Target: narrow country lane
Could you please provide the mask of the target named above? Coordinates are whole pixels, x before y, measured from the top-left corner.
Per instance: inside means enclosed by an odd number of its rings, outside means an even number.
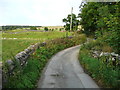
[[[78,55],[80,47],[80,45],[78,46],[72,47],[64,50],[58,53],[54,56],[51,59],[45,69],[43,73],[41,78],[38,83],[38,88],[99,88],[97,84],[93,81],[93,79],[84,72],[80,64],[79,63],[78,59]]]

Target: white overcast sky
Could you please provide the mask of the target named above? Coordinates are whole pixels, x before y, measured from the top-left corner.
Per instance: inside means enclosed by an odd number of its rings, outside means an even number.
[[[67,17],[67,15],[71,13],[71,7],[73,7],[73,13],[75,13],[77,15],[79,12],[79,7],[81,3],[82,0],[0,0],[0,25],[33,25],[48,26],[52,26],[63,25],[64,23],[62,21],[63,18]]]

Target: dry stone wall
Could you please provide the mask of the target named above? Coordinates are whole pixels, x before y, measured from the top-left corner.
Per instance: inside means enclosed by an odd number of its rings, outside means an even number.
[[[31,45],[23,51],[22,51],[14,56],[14,60],[11,59],[6,61],[4,64],[6,67],[7,65],[7,70],[3,71],[5,70],[2,70],[2,75],[3,77],[2,76],[3,80],[2,83],[5,84],[6,83],[8,78],[14,74],[14,71],[17,65],[19,65],[22,69],[26,64],[27,66],[28,59],[31,54],[34,53],[37,48],[47,45],[46,44],[45,42],[41,43],[36,43],[35,45]]]
[[[112,61],[113,65],[116,66],[116,65],[119,66],[120,64],[120,55],[115,53],[116,52],[108,53],[110,52],[105,52],[95,51],[91,51],[91,53],[94,58],[98,58],[98,59],[102,57],[102,56],[106,57],[106,62],[108,62]]]

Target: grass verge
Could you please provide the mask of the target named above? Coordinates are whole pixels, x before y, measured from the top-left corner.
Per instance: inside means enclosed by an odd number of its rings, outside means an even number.
[[[83,67],[92,78],[95,79],[100,86],[106,88],[106,87],[109,88],[119,88],[120,84],[120,70],[119,72],[120,68],[118,66],[114,66],[110,63],[112,62],[109,63],[104,62],[106,61],[104,57],[97,59],[98,58],[93,58],[90,53],[90,51],[91,49],[98,50],[106,51],[108,49],[101,48],[105,46],[106,47],[110,47],[105,45],[107,44],[104,44],[98,41],[93,41],[89,43],[84,46],[81,47],[79,54],[79,58],[80,62]],[[108,52],[110,50],[109,48]]]

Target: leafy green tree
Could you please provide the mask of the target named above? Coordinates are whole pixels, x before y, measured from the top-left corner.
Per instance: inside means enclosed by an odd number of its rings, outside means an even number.
[[[80,23],[84,29],[84,32],[88,35],[95,34],[99,37],[101,37],[104,39],[102,40],[106,42],[111,46],[112,46],[117,53],[120,53],[120,26],[119,28],[120,20],[119,16],[120,14],[120,1],[118,2],[100,2],[102,3],[94,2],[89,2],[83,5],[83,8],[81,8],[81,13],[79,15],[80,19],[81,17]]]
[[[48,31],[48,27],[45,27],[44,30],[47,31]]]
[[[81,8],[81,13],[79,13],[78,17],[81,18],[80,23],[82,26],[83,29],[84,27],[84,31],[87,35],[94,34],[95,30],[96,32],[97,26],[96,28],[97,23],[96,22],[99,18],[98,14],[100,13],[96,10],[99,8],[100,4],[96,2],[89,2],[85,4],[84,5],[82,9]]]
[[[66,31],[69,31],[70,29],[71,18],[71,14],[69,14],[66,19],[65,17],[63,20],[64,24],[65,23],[64,27]],[[79,20],[77,20],[77,16],[74,14],[72,14],[72,31],[73,31],[77,30],[79,22]]]

